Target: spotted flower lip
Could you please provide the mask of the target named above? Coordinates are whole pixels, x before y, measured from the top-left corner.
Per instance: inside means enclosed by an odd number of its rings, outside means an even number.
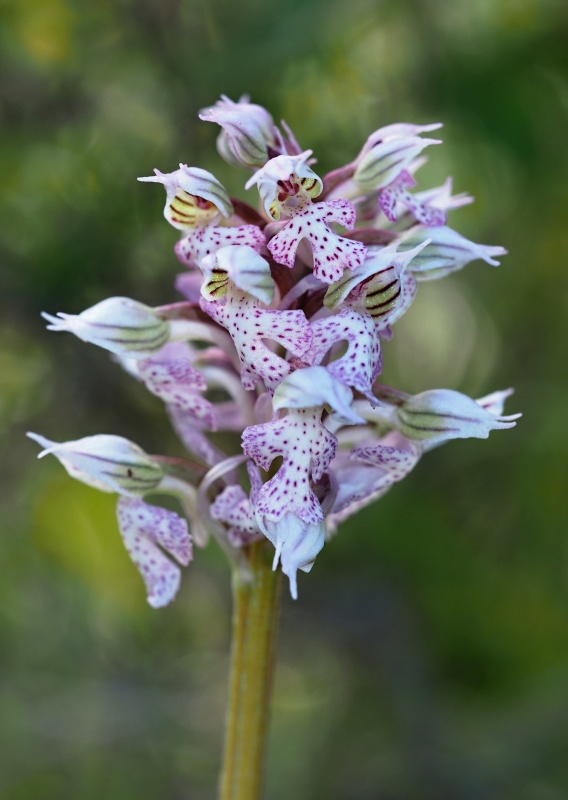
[[[148,604],[154,608],[160,608],[170,603],[176,595],[180,585],[181,573],[179,567],[164,554],[169,553],[180,565],[187,566],[193,557],[192,542],[186,521],[174,512],[146,503],[138,498],[120,497],[117,506],[117,517],[120,531],[125,547],[133,562],[138,569],[146,585]]]
[[[46,448],[37,456],[41,458],[49,454],[54,455],[72,477],[105,492],[114,492],[127,496],[141,496],[157,488],[164,476],[163,468],[137,445],[121,436],[101,434],[63,443],[54,442],[30,431],[27,436]]]
[[[403,170],[391,183],[383,187],[379,194],[379,204],[382,211],[390,222],[396,222],[398,218],[397,205],[403,205],[418,222],[427,227],[433,227],[445,225],[447,217],[445,211],[420,200],[417,196],[410,193],[408,189],[416,185],[416,182],[407,170]]]
[[[243,449],[262,469],[268,469],[275,457],[282,456],[282,464],[276,474],[261,486],[256,498],[255,513],[258,527],[275,546],[274,568],[281,559],[283,571],[289,576],[292,597],[297,597],[296,573],[299,568],[308,571],[325,541],[324,513],[312,487],[312,481],[318,483],[336,452],[336,437],[327,430],[321,421],[322,408],[309,409],[291,409],[284,418],[247,428],[243,434]]]
[[[338,484],[338,490],[328,520],[329,532],[334,532],[338,524],[381,496],[391,488],[393,484],[403,479],[416,466],[422,455],[422,448],[396,431],[391,431],[386,435],[375,440],[369,445],[355,447],[349,451],[341,451],[333,463],[334,470]]]
[[[327,371],[340,381],[365,395],[372,404],[379,404],[373,393],[372,387],[382,368],[382,356],[379,336],[371,318],[362,315],[350,308],[344,308],[336,314],[317,321],[312,324],[314,344],[309,355],[313,363],[319,363],[330,350],[330,348],[341,342],[347,342],[347,351],[339,358],[330,360],[327,366]]]
[[[235,288],[230,288],[227,293],[224,304],[202,301],[201,306],[213,319],[228,330],[235,343],[241,364],[241,375],[243,386],[248,390],[252,390],[261,379],[267,388],[273,391],[290,371],[290,363],[275,353],[265,344],[265,340],[274,341],[284,347],[292,354],[301,358],[311,345],[313,336],[310,326],[303,311],[279,311],[261,308],[252,296]]]
[[[163,212],[166,220],[174,227],[182,231],[199,227],[218,221],[222,216],[229,217],[234,211],[227,192],[219,181],[209,172],[203,169],[180,164],[179,169],[169,173],[163,173],[155,169],[155,176],[139,177],[138,181],[160,183],[166,188],[166,204]]]
[[[200,227],[191,231],[175,244],[174,250],[180,262],[190,268],[196,267],[201,269],[203,260],[217,253],[220,249],[230,246],[240,247],[247,246],[258,252],[264,248],[266,241],[262,231],[258,227],[251,225],[224,227],[211,225],[206,227]]]
[[[296,515],[287,513],[278,521],[267,520],[263,527],[263,532],[275,548],[275,553],[273,566],[275,570],[280,560],[282,567],[282,571],[289,579],[291,597],[295,600],[298,598],[297,579],[298,569],[308,573],[312,568],[316,557],[323,547],[326,539],[326,527],[323,521],[305,524]]]
[[[364,261],[367,251],[365,245],[358,241],[345,238],[336,233],[331,227],[333,223],[341,225],[349,231],[355,226],[356,213],[354,207],[348,200],[333,200],[310,205],[306,205],[299,209],[280,231],[268,242],[268,248],[275,261],[290,268],[294,267],[299,244],[303,239],[307,240],[311,248],[313,263],[313,275],[323,282],[331,283],[339,279],[346,268],[359,266]]]
[[[150,358],[134,362],[133,371],[146,387],[151,392],[170,406],[175,406],[184,411],[189,412],[211,430],[216,429],[216,418],[213,405],[203,396],[207,388],[207,383],[202,373],[192,365],[195,355],[187,343],[173,342],[168,344],[157,354]]]

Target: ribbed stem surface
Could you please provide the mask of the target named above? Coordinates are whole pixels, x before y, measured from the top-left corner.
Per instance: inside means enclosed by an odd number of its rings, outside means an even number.
[[[233,610],[229,689],[223,762],[221,776],[219,800],[259,800],[262,788],[264,758],[268,724],[278,618],[281,573],[271,570],[270,553],[263,541],[249,547],[249,558],[253,579],[245,583],[236,572],[233,579]]]

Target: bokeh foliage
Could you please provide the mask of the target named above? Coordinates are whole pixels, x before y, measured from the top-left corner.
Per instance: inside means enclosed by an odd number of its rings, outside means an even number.
[[[511,251],[498,271],[477,262],[446,281],[421,286],[418,299],[385,349],[385,380],[409,391],[445,386],[477,395],[513,384],[518,390],[509,408],[526,413],[518,428],[485,441],[454,442],[430,454],[404,483],[346,525],[323,551],[312,574],[301,582],[299,603],[284,608],[267,797],[338,800],[554,800],[568,796],[568,670],[566,352],[568,229],[568,10],[563,0],[383,0],[291,0],[279,5],[253,0],[100,0],[21,0],[1,6],[0,47],[0,290],[5,303],[0,323],[0,423],[3,514],[0,721],[0,795],[7,800],[211,798],[218,765],[227,663],[229,598],[228,570],[214,547],[197,554],[175,606],[156,613],[145,606],[141,583],[118,540],[112,499],[71,481],[56,463],[34,462],[36,448],[22,438],[28,427],[60,441],[100,432],[125,434],[151,452],[180,453],[157,400],[144,394],[100,350],[43,331],[40,310],[78,312],[106,296],[125,294],[157,306],[175,297],[170,285],[178,267],[170,249],[176,236],[161,217],[162,192],[135,182],[155,166],[169,172],[181,161],[208,168],[241,197],[243,176],[223,165],[214,150],[214,127],[197,122],[196,112],[223,92],[234,98],[247,91],[290,124],[304,146],[315,149],[322,171],[352,157],[370,130],[394,121],[444,121],[443,139],[419,177],[426,187],[454,174],[456,191],[472,191],[478,202],[451,217],[455,227],[478,242],[504,245]]]

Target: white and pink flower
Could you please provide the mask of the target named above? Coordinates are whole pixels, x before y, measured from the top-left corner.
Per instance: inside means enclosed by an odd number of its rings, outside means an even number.
[[[228,162],[255,171],[245,187],[259,189],[258,210],[232,198],[209,171],[188,166],[140,180],[162,184],[166,191],[165,218],[182,233],[174,252],[189,271],[175,282],[187,301],[153,309],[128,298],[110,298],[77,315],[45,315],[52,330],[70,332],[113,353],[122,366],[165,405],[178,436],[189,452],[187,458],[152,456],[122,437],[103,435],[57,444],[35,434],[30,435],[76,479],[119,496],[117,515],[124,544],[145,583],[149,603],[156,608],[171,602],[179,587],[181,571],[192,559],[192,540],[204,546],[211,531],[236,563],[254,542],[269,541],[274,548],[274,565],[288,575],[292,597],[297,597],[297,571],[309,572],[327,538],[345,518],[379,497],[412,470],[427,451],[453,438],[486,438],[491,431],[512,428],[520,415],[502,414],[510,389],[476,400],[449,389],[429,390],[414,396],[377,384],[382,368],[381,338],[390,338],[393,324],[410,308],[420,281],[443,277],[477,258],[496,266],[504,248],[474,244],[446,225],[446,214],[472,201],[468,195],[453,196],[451,179],[435,189],[411,193],[424,149],[440,141],[422,136],[440,125],[389,124],[372,134],[352,162],[321,178],[313,170],[312,150],[303,151],[284,122],[281,133],[268,111],[243,97],[238,103],[224,98],[200,114],[202,119],[220,124],[219,151]],[[146,502],[147,494],[168,493],[178,498],[190,526],[176,513]],[[210,435],[221,430],[242,434],[242,448],[224,452],[222,439]]]

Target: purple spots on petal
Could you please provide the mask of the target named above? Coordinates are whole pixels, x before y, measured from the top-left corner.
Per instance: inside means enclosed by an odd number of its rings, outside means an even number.
[[[186,522],[175,513],[159,507],[148,504],[139,499],[120,497],[117,506],[117,517],[122,538],[129,554],[142,576],[146,585],[149,603],[154,607],[161,607],[169,603],[174,597],[179,587],[180,577],[180,568],[165,556],[163,549],[183,565],[187,565],[192,560],[192,544]]]
[[[348,200],[334,200],[305,206],[298,210],[277,235],[272,238],[268,244],[268,248],[277,262],[291,268],[294,266],[296,251],[301,239],[306,238],[312,247],[314,263],[314,275],[326,283],[332,283],[340,278],[347,267],[354,269],[364,261],[367,251],[364,244],[341,237],[329,228],[330,223],[337,223],[350,230],[354,227],[356,215],[354,206]],[[331,267],[324,269],[325,263],[337,262]],[[305,223],[307,230],[302,229]]]
[[[321,409],[291,409],[285,418],[247,428],[243,435],[243,450],[263,469],[268,470],[275,456],[283,456],[282,465],[274,477],[260,488],[256,504],[256,512],[267,519],[278,520],[286,513],[293,513],[305,522],[316,522],[324,517],[310,486],[310,478],[317,482],[329,464],[335,453],[337,439],[321,424]],[[292,469],[295,475],[293,494],[288,490],[291,480],[289,476]],[[300,448],[301,443],[308,446]]]
[[[204,227],[193,230],[186,236],[177,242],[174,249],[179,261],[187,267],[197,266],[201,260],[210,253],[214,253],[222,247],[235,244],[242,245],[248,245],[259,253],[266,244],[264,234],[255,224],[236,227]]]

